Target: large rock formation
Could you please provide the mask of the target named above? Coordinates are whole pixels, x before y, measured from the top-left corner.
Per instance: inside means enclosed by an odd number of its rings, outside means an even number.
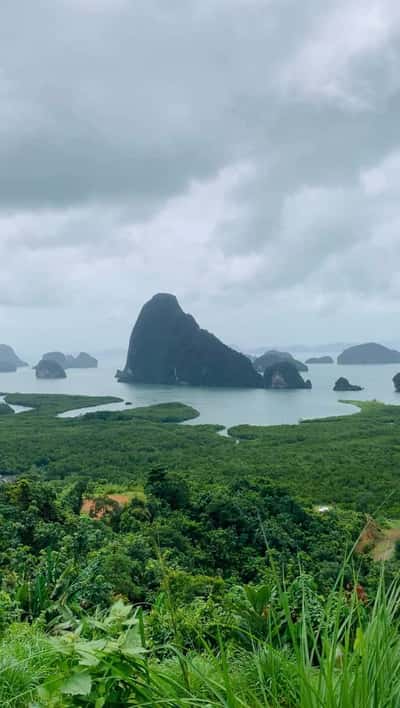
[[[4,344],[0,344],[0,372],[15,372],[19,368],[28,366],[28,364],[20,359],[16,354],[12,347]]]
[[[57,361],[43,358],[38,364],[34,367],[36,371],[36,377],[40,379],[62,379],[66,378],[66,374],[64,368]]]
[[[64,353],[57,351],[53,352],[48,352],[43,355],[42,359],[47,360],[56,361],[63,369],[76,368],[96,368],[98,365],[98,360],[85,352],[81,352],[78,356],[75,357],[69,354],[65,355]]]
[[[297,371],[306,372],[308,371],[308,367],[302,362],[297,360],[288,352],[283,352],[275,350],[271,350],[266,352],[262,355],[256,358],[253,362],[254,367],[258,372],[263,373],[265,369],[279,362],[290,362],[296,367]]]
[[[333,390],[336,391],[360,391],[364,389],[360,386],[351,384],[350,383],[347,378],[343,377],[340,377],[335,383]]]
[[[383,364],[400,363],[400,352],[388,348],[382,345],[375,343],[366,343],[359,345],[353,346],[347,349],[338,357],[337,362],[339,364],[347,364],[351,365],[356,364]]]
[[[396,374],[395,374],[392,379],[396,392],[400,392],[400,372]]]
[[[334,362],[333,358],[330,356],[323,356],[319,357],[312,357],[306,360],[305,364],[333,364]]]
[[[304,381],[300,375],[296,367],[293,363],[286,361],[281,361],[266,368],[264,375],[264,387],[268,389],[311,389],[312,387],[311,380]]]
[[[201,329],[193,317],[183,312],[175,296],[170,294],[157,294],[143,306],[131,335],[126,365],[124,371],[118,371],[116,375],[119,381],[158,384],[187,384],[199,386],[254,387],[263,387],[262,377],[257,374],[248,358],[225,345],[208,331]]]

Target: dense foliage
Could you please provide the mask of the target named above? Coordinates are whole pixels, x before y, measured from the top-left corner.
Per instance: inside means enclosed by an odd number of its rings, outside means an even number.
[[[197,415],[193,409],[178,403],[112,412],[99,410],[78,418],[57,418],[64,411],[116,401],[96,398],[15,394],[6,396],[7,403],[32,407],[33,411],[0,418],[0,474],[9,480],[0,486],[0,637],[0,705],[42,706],[185,705],[215,705],[394,706],[395,680],[381,683],[377,670],[363,665],[364,653],[382,629],[379,651],[392,651],[387,668],[394,672],[400,656],[394,595],[386,595],[383,585],[396,575],[399,563],[397,551],[379,582],[379,568],[367,553],[353,554],[368,512],[393,518],[400,513],[400,492],[398,482],[400,408],[364,403],[360,415],[272,428],[239,426],[220,436],[220,427],[181,424]],[[336,672],[339,651],[348,652],[349,675],[345,686],[329,684],[329,672]],[[365,681],[387,696],[386,703],[362,703],[361,671],[369,669]],[[314,689],[325,693],[325,702],[312,699]],[[317,676],[314,669],[323,663],[327,674]],[[347,702],[339,702],[339,691],[346,692]]]
[[[304,505],[326,504],[373,514],[380,508],[382,515],[400,518],[400,489],[397,482],[400,465],[400,407],[360,403],[363,412],[358,415],[303,422],[299,425],[286,425],[270,427],[238,426],[230,430],[230,436],[215,435],[216,426],[202,425],[173,425],[159,424],[165,420],[187,420],[195,415],[193,409],[177,404],[140,409],[127,409],[123,412],[91,414],[83,418],[63,419],[55,417],[59,412],[117,400],[74,396],[49,396],[15,394],[7,396],[7,402],[34,407],[34,411],[2,419],[0,429],[0,474],[25,474],[33,467],[40,470],[41,479],[64,480],[75,477],[124,484],[144,483],[149,470],[154,466],[163,466],[184,476],[194,490],[203,489],[209,484],[260,477],[267,478],[276,486],[282,486]]]

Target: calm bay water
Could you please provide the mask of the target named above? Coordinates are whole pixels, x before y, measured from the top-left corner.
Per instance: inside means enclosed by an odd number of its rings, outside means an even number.
[[[340,403],[340,399],[377,400],[389,403],[400,403],[400,394],[395,394],[391,377],[400,370],[400,365],[353,366],[319,365],[309,366],[309,373],[303,376],[312,379],[313,390],[272,391],[245,389],[222,389],[179,386],[161,386],[122,384],[117,382],[114,376],[120,362],[100,365],[98,369],[69,370],[65,380],[38,380],[31,368],[20,369],[17,373],[0,373],[0,392],[81,394],[86,395],[114,395],[131,402],[135,407],[171,401],[179,401],[190,405],[200,411],[200,416],[193,423],[218,423],[228,427],[236,424],[273,425],[285,423],[296,423],[304,419],[351,414],[358,410],[351,406]],[[331,390],[338,376],[345,376],[353,383],[365,386],[362,392],[336,393]],[[113,410],[125,409],[125,404],[112,404],[106,408]]]

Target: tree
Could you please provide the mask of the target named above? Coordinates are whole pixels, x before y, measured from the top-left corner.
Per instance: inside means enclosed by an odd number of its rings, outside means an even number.
[[[173,510],[186,508],[189,504],[190,498],[189,488],[187,482],[176,473],[168,473],[167,469],[162,467],[152,468],[148,476],[147,487],[149,491],[154,497],[158,498],[169,505]]]

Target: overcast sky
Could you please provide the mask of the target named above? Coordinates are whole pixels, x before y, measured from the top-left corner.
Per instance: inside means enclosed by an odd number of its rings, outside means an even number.
[[[201,324],[228,342],[243,346],[297,342],[392,340],[400,337],[400,0],[95,0],[0,0],[0,338],[23,353],[54,349],[95,351],[125,345],[141,305],[157,291],[173,292]]]

